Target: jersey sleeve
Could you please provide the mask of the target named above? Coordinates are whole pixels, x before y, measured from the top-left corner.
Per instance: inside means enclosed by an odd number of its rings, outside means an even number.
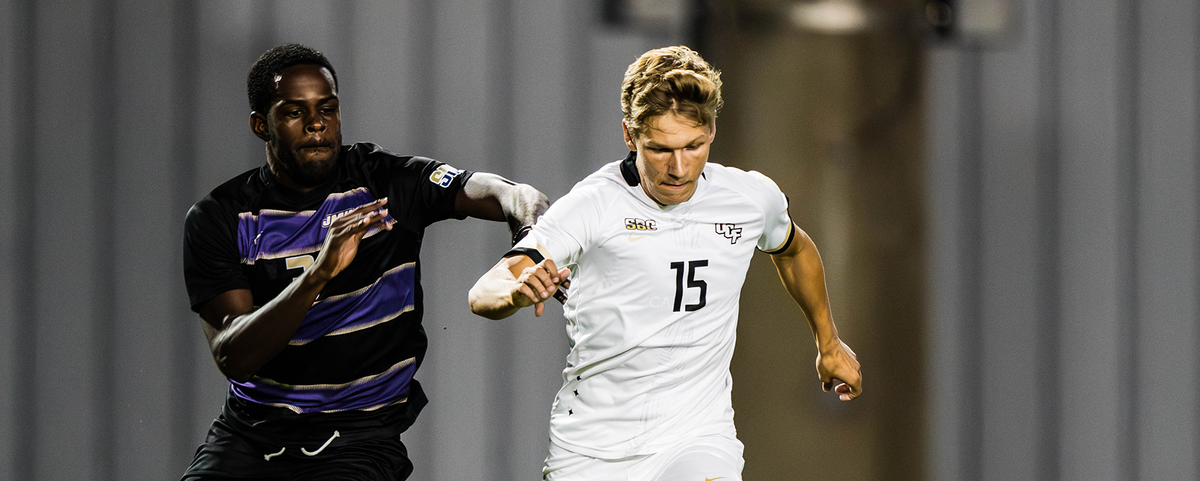
[[[216,203],[205,200],[198,203],[190,209],[185,219],[184,246],[183,258],[185,283],[188,292],[191,309],[198,312],[200,306],[218,295],[231,290],[251,288],[241,263],[236,244],[236,223],[229,220],[223,220]]]
[[[599,224],[601,205],[589,189],[574,189],[554,203],[538,220],[533,229],[517,246],[531,248],[540,246],[559,267],[574,265],[594,237]]]
[[[759,238],[757,248],[769,254],[777,253],[786,249],[793,240],[793,224],[788,211],[788,199],[781,191],[776,183],[768,177],[756,171],[750,171],[751,178],[758,188],[754,191],[758,194],[758,201],[764,213],[765,221],[763,235]]]
[[[446,163],[423,157],[411,157],[399,161],[395,174],[394,184],[388,197],[403,196],[407,202],[399,203],[389,202],[389,210],[394,212],[397,205],[405,205],[403,215],[423,227],[442,220],[451,219],[462,219],[467,216],[455,212],[455,202],[458,193],[472,175],[471,171],[457,169]]]

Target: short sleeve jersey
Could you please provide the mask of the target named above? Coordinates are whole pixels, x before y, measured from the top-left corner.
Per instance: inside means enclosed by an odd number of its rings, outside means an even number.
[[[570,296],[564,305],[570,348],[562,387],[555,399],[551,417],[551,438],[556,444],[578,453],[608,459],[652,453],[685,437],[728,430],[733,427],[729,365],[733,354],[740,293],[754,249],[777,253],[788,247],[794,235],[785,197],[771,179],[759,173],[707,163],[692,199],[677,205],[661,206],[647,196],[640,185],[632,156],[606,165],[579,183],[549,209],[518,247],[540,247],[558,266],[571,268]]]
[[[369,143],[344,146],[335,178],[306,193],[282,186],[266,166],[243,173],[222,185],[192,207],[186,217],[184,243],[185,280],[193,311],[221,293],[249,288],[256,308],[272,300],[318,258],[331,222],[356,207],[386,197],[390,230],[372,229],[363,237],[353,262],[323,288],[288,345],[246,382],[231,381],[230,401],[265,416],[323,413],[372,412],[405,404],[411,394],[425,401],[413,376],[424,355],[428,341],[421,325],[422,309],[419,254],[425,227],[442,219],[461,218],[454,210],[455,196],[472,173],[426,158],[395,155]]]

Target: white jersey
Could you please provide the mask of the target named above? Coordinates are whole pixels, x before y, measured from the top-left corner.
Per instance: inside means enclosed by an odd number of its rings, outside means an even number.
[[[563,307],[571,349],[564,372],[564,383],[552,407],[550,432],[553,443],[580,454],[607,459],[653,453],[686,437],[733,431],[730,364],[734,348],[740,293],[755,247],[772,253],[786,248],[793,236],[786,198],[772,180],[759,173],[708,163],[689,202],[663,207],[649,198],[638,184],[634,165],[629,159],[608,164],[582,181],[547,211],[520,247],[540,246],[558,266],[571,268],[570,296]]]

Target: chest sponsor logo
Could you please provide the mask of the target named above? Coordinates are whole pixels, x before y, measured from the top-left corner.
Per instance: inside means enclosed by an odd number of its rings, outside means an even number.
[[[447,164],[442,164],[432,173],[429,179],[432,182],[443,188],[445,188],[449,186],[453,180],[461,172]]]
[[[742,229],[735,224],[731,223],[715,223],[715,232],[730,240],[730,244],[736,244],[737,240],[741,238]]]
[[[625,218],[625,229],[633,231],[657,231],[657,223],[654,219]]]

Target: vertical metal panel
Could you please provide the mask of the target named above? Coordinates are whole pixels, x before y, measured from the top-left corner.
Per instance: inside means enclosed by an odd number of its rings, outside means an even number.
[[[97,316],[92,312],[97,292],[93,275],[99,253],[94,242],[101,231],[96,219],[97,207],[90,202],[96,195],[90,167],[96,146],[94,123],[99,120],[91,82],[97,75],[95,51],[95,4],[81,5],[71,1],[37,2],[34,51],[36,66],[35,134],[30,140],[38,146],[33,177],[35,220],[30,229],[31,241],[36,243],[32,294],[36,307],[28,321],[36,325],[34,337],[27,341],[36,343],[34,396],[36,432],[27,442],[33,443],[34,478],[45,479],[83,479],[91,476],[99,461],[92,443],[99,420],[92,398],[99,390],[94,370],[98,349],[91,339]]]
[[[1037,128],[1038,96],[1029,94],[1037,91],[1039,77],[1037,36],[1024,36],[1003,50],[986,54],[981,75],[982,110],[985,114],[981,127],[981,253],[981,350],[974,355],[981,357],[983,382],[982,397],[982,480],[1034,479],[1034,465],[1026,461],[1037,458],[1035,441],[1040,428],[1037,424],[1036,384],[1030,376],[1036,372],[1039,293],[1033,280],[1037,277],[1037,257],[1029,255],[1037,250],[1038,230],[1037,215],[1038,133]],[[1036,16],[1026,16],[1026,28],[1032,31],[1038,28]]]
[[[928,156],[926,175],[928,188],[929,248],[929,316],[927,324],[930,333],[926,359],[929,380],[963,379],[965,360],[976,354],[962,348],[964,323],[963,304],[958,288],[968,279],[962,279],[960,230],[967,213],[960,203],[963,187],[960,182],[964,146],[958,128],[969,114],[959,101],[964,94],[959,75],[966,54],[953,47],[932,48],[929,53],[926,89],[928,127],[926,141]],[[965,461],[957,453],[965,435],[961,421],[967,414],[963,384],[956,382],[932,382],[927,387],[929,391],[928,399],[937,400],[926,405],[930,445],[926,461],[931,479],[942,481],[963,479]]]
[[[198,107],[203,102],[197,95],[198,75],[200,71],[195,62],[198,57],[199,7],[197,0],[176,0],[171,2],[170,19],[163,20],[171,25],[170,77],[170,100],[166,109],[173,114],[170,134],[170,148],[163,152],[170,182],[170,196],[163,200],[169,202],[171,241],[167,244],[171,252],[167,283],[173,290],[168,296],[166,304],[169,314],[164,317],[169,335],[169,382],[171,415],[167,427],[170,433],[168,452],[164,461],[170,474],[180,475],[193,458],[197,443],[203,440],[204,425],[194,422],[195,413],[202,411],[197,407],[206,397],[197,394],[197,385],[194,381],[198,372],[211,372],[211,368],[202,371],[204,364],[195,364],[198,332],[197,317],[191,312],[183,281],[182,252],[183,216],[198,197],[198,190],[193,183],[197,170]],[[215,406],[207,406],[202,421],[215,417]]]
[[[355,11],[355,28],[346,34],[354,36],[354,51],[349,53],[356,59],[353,70],[338,66],[342,77],[353,77],[356,85],[354,92],[345,92],[346,99],[343,103],[343,134],[345,142],[371,141],[400,154],[419,152],[417,128],[426,120],[416,105],[424,95],[419,86],[423,70],[417,67],[416,60],[422,56],[425,37],[422,28],[425,23],[419,13],[420,0],[394,2],[382,1],[362,2]]]
[[[1117,5],[1117,22],[1115,33],[1117,39],[1115,92],[1123,92],[1127,95],[1116,95],[1116,125],[1117,139],[1115,155],[1117,166],[1117,231],[1116,235],[1117,281],[1117,385],[1129,387],[1135,384],[1139,364],[1137,315],[1139,297],[1136,292],[1139,269],[1136,260],[1139,244],[1137,233],[1140,223],[1137,207],[1140,186],[1137,158],[1141,138],[1136,119],[1141,100],[1136,80],[1139,74],[1140,16],[1139,0],[1124,0]],[[1117,391],[1117,423],[1116,446],[1119,479],[1136,479],[1138,467],[1137,391],[1126,388]]]
[[[472,220],[460,222],[444,222],[426,231],[422,276],[425,289],[425,325],[430,337],[429,350],[419,378],[428,387],[432,402],[423,413],[421,422],[437,428],[422,432],[433,438],[417,439],[413,451],[421,479],[485,479],[492,467],[468,460],[484,460],[489,435],[493,432],[486,399],[489,376],[504,375],[507,366],[488,366],[487,331],[496,327],[469,313],[463,296],[474,280],[458,273],[478,272],[481,266],[494,264],[494,256],[482,256],[488,241],[504,235],[503,227]],[[491,170],[491,153],[486,143],[491,113],[489,101],[488,43],[494,34],[485,2],[474,0],[454,0],[434,3],[432,27],[432,64],[433,82],[426,94],[434,102],[430,115],[433,143],[424,154],[469,170]]]
[[[112,479],[166,479],[179,476],[184,466],[170,462],[172,443],[155,441],[171,439],[171,420],[179,415],[173,394],[171,356],[173,325],[178,321],[177,304],[171,301],[180,294],[181,279],[174,277],[179,248],[181,216],[174,202],[172,170],[174,142],[172,121],[181,110],[173,103],[172,89],[177,87],[162,73],[173,71],[172,43],[157,41],[172,36],[171,3],[144,0],[122,0],[116,7],[115,52],[116,77],[110,93],[115,102],[114,157],[111,167],[113,251],[104,256],[112,260],[111,281],[115,296],[110,341],[115,358],[108,396],[112,400],[114,428],[107,442],[114,453]]]
[[[1197,75],[1197,6],[1194,2],[1158,1],[1142,2],[1136,94],[1140,100],[1136,114],[1139,142],[1136,163],[1137,197],[1130,202],[1138,208],[1136,283],[1132,286],[1137,294],[1138,358],[1136,382],[1128,388],[1137,395],[1138,463],[1137,479],[1197,479],[1200,475],[1194,462],[1198,448],[1196,426],[1198,359],[1194,342],[1197,335],[1197,261],[1196,257],[1198,204],[1196,131]]]
[[[35,474],[34,458],[36,453],[35,438],[37,430],[36,376],[36,325],[31,321],[36,314],[36,300],[32,283],[36,270],[34,259],[37,245],[31,237],[33,224],[38,215],[34,208],[36,151],[32,142],[14,142],[12,151],[12,180],[13,194],[11,232],[21,234],[12,245],[11,256],[13,279],[13,326],[11,339],[17,340],[13,347],[13,382],[10,389],[13,407],[12,422],[13,428],[7,438],[11,451],[13,479],[33,479]],[[33,0],[26,0],[13,3],[13,59],[12,80],[13,126],[24,126],[26,138],[37,137],[36,110],[36,58],[33,52],[36,33],[36,8]]]
[[[21,151],[17,126],[23,124],[17,105],[21,102],[18,97],[19,87],[24,83],[20,77],[27,74],[19,47],[24,41],[19,37],[24,33],[18,13],[22,2],[6,0],[0,2],[0,63],[9,67],[0,71],[0,145],[13,146],[0,151],[0,204],[9,207],[0,210],[0,258],[9,268],[0,270],[0,332],[8,333],[0,338],[0,385],[5,387],[0,395],[0,479],[17,479],[17,451],[22,442],[18,428],[22,424],[17,416],[22,374],[16,369],[23,364],[18,359],[23,331],[18,314],[24,301],[20,284],[24,273],[18,254],[25,243],[18,220],[24,217],[20,209],[24,204],[18,196],[23,179],[18,178]]]
[[[1120,283],[1121,251],[1121,203],[1120,162],[1120,108],[1115,99],[1127,93],[1117,91],[1120,84],[1118,1],[1064,0],[1061,11],[1062,77],[1065,87],[1061,96],[1062,122],[1062,213],[1062,354],[1063,401],[1062,412],[1062,479],[1075,480],[1115,480],[1123,467],[1117,439],[1127,433],[1121,431],[1120,375],[1122,322]]]
[[[93,319],[90,329],[90,342],[94,351],[94,359],[89,363],[95,390],[85,397],[93,410],[95,426],[90,439],[96,462],[90,469],[95,479],[105,481],[114,479],[115,445],[112,441],[118,418],[115,414],[112,389],[116,376],[114,358],[117,332],[113,328],[115,323],[117,286],[112,277],[116,272],[113,253],[115,249],[117,205],[114,190],[117,125],[116,113],[118,101],[116,93],[115,0],[94,1],[95,17],[91,24],[94,34],[92,57],[95,71],[89,80],[95,119],[90,128],[93,140],[89,159],[81,161],[79,166],[88,171],[94,194],[89,200],[95,225],[90,237],[94,258],[90,276],[94,293],[89,308]]]
[[[1038,105],[1035,123],[1038,163],[1036,175],[1038,236],[1033,257],[1037,263],[1034,285],[1039,294],[1035,345],[1036,403],[1035,424],[1038,428],[1034,442],[1034,479],[1052,481],[1060,479],[1060,412],[1062,395],[1060,365],[1060,316],[1061,312],[1060,235],[1059,217],[1060,205],[1060,115],[1058,110],[1061,87],[1059,69],[1058,0],[1051,0],[1027,7],[1038,18],[1037,27],[1027,30],[1036,33],[1039,80],[1036,90]]]
[[[983,347],[982,321],[983,313],[982,192],[982,101],[980,97],[982,61],[979,50],[968,49],[959,75],[963,96],[963,111],[971,113],[958,125],[963,144],[960,170],[961,196],[959,200],[964,214],[962,227],[957,233],[960,246],[960,284],[958,293],[962,300],[961,348],[969,354],[963,359],[962,377],[957,379],[965,391],[964,416],[960,419],[962,436],[959,452],[963,465],[961,479],[983,479],[984,415],[983,411],[984,371],[980,354]]]

